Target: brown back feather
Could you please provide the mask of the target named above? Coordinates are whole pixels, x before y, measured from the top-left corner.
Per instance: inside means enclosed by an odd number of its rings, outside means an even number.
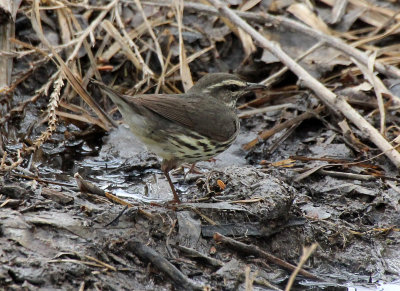
[[[205,96],[197,94],[183,94],[171,95],[164,94],[150,95],[139,95],[132,97],[128,96],[124,96],[126,99],[155,113],[173,122],[177,122],[182,126],[197,132],[214,140],[222,142],[229,140],[235,133],[237,129],[237,118],[235,113],[215,98]]]

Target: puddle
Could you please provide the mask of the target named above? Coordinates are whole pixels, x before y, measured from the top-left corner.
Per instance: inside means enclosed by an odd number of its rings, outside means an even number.
[[[162,172],[158,169],[160,164],[157,160],[156,156],[148,152],[145,146],[133,136],[126,125],[121,125],[104,138],[104,143],[97,157],[88,157],[77,163],[76,167],[81,175],[95,183],[104,190],[111,191],[116,195],[122,198],[131,198],[135,200],[139,200],[146,203],[155,202],[159,203],[169,201],[173,198],[172,192],[166,179]],[[242,166],[247,164],[244,151],[241,149],[241,145],[253,139],[255,135],[252,133],[240,134],[236,141],[229,149],[210,161],[199,162],[195,165],[201,172],[208,173],[211,169],[222,168],[228,165],[233,165]],[[172,179],[183,200],[190,190],[190,186],[183,181],[183,174],[179,174],[175,176],[171,174]],[[188,170],[189,169],[185,169],[185,174]],[[178,179],[180,183],[176,183]]]

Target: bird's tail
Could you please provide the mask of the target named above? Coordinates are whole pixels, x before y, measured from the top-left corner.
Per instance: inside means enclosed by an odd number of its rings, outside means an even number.
[[[106,85],[104,83],[91,78],[90,80],[90,84],[91,83],[98,86],[101,90],[107,94],[118,107],[122,106],[125,107],[127,102],[127,101],[123,94],[122,94],[118,92]]]

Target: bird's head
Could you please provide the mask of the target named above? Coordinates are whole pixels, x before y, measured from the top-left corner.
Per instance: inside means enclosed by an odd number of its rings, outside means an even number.
[[[187,93],[200,93],[207,94],[220,100],[226,104],[229,107],[233,109],[236,105],[236,101],[240,98],[247,95],[255,90],[260,89],[265,89],[266,87],[262,85],[255,83],[250,83],[245,81],[241,79],[235,75],[226,73],[210,73],[201,78]]]

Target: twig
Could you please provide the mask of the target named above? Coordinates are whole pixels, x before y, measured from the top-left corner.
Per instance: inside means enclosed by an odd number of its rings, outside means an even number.
[[[293,273],[292,273],[286,286],[285,291],[289,291],[291,288],[297,275],[300,271],[302,267],[308,259],[318,246],[318,244],[317,243],[313,243],[310,247],[304,247],[303,249],[303,253],[300,259],[300,261]]]
[[[317,172],[323,175],[328,175],[333,177],[344,178],[353,180],[370,181],[374,181],[378,179],[380,177],[376,177],[372,175],[357,174],[353,173],[348,173],[335,171],[331,171],[323,170],[322,168],[317,171]]]
[[[60,74],[58,78],[54,83],[54,90],[50,96],[50,100],[48,106],[48,127],[33,143],[33,145],[25,149],[24,148],[24,152],[29,153],[34,151],[40,147],[43,143],[49,139],[57,127],[57,116],[56,112],[59,105],[59,99],[61,90],[64,85],[62,76]]]
[[[17,150],[17,161],[13,162],[11,160],[11,164],[9,166],[6,164],[7,152],[5,151],[1,160],[0,167],[0,171],[10,171],[17,167],[18,166],[23,162],[23,158],[21,156],[20,150]]]
[[[216,242],[220,242],[238,251],[264,258],[270,262],[275,264],[288,270],[293,271],[297,268],[293,265],[267,252],[262,250],[258,247],[254,245],[248,245],[217,233],[214,234],[214,239]],[[319,280],[324,280],[316,275],[314,275],[303,269],[299,269],[298,273],[308,278]]]
[[[106,62],[109,62],[112,57],[121,49],[119,42],[115,42],[111,44],[110,44],[104,53],[100,54],[99,57]],[[133,41],[137,38],[142,35],[146,32],[146,25],[143,23],[137,27],[135,27],[135,29],[128,32],[128,38],[132,41]],[[150,23],[153,28],[163,25],[169,24],[172,21],[165,21],[162,17],[151,20]]]
[[[147,246],[135,239],[131,239],[125,243],[125,248],[132,252],[136,255],[142,260],[150,262],[162,272],[168,276],[176,285],[180,287],[179,291],[180,290],[203,290],[202,286],[198,285],[187,277],[173,265],[157,252],[153,249]]]
[[[190,63],[196,59],[197,58],[214,48],[214,46],[212,45],[210,46],[205,48],[200,51],[198,51],[194,53],[187,58],[187,62]],[[165,77],[169,77],[170,76],[178,70],[179,70],[180,66],[179,64],[172,66],[165,74]]]
[[[107,227],[111,225],[115,225],[119,223],[118,222],[121,217],[129,207],[128,205],[124,205],[126,206],[121,210],[117,216],[104,226],[105,227]]]
[[[280,77],[290,69],[286,66],[285,66],[275,73],[269,76],[269,77],[262,81],[260,83],[268,87],[269,86],[277,79]],[[324,44],[325,43],[320,41],[314,45],[300,56],[296,58],[296,62],[299,62],[304,58],[312,53],[319,48],[324,45]]]
[[[281,146],[284,141],[295,131],[300,124],[301,123],[297,123],[288,128],[285,132],[274,141],[271,146],[268,147],[264,152],[268,154],[270,154],[274,152],[277,148]]]
[[[132,52],[130,48],[126,43],[126,39],[127,37],[125,35],[125,39],[121,36],[117,29],[118,28],[115,28],[111,21],[107,20],[104,20],[101,24],[102,28],[115,40],[119,43],[120,47],[125,55],[127,59],[129,59],[137,70],[142,70],[142,67],[145,68],[148,66],[144,67],[143,66],[141,62],[142,61],[139,61],[136,54]],[[145,64],[143,60],[142,58],[143,64]]]
[[[161,48],[157,38],[151,26],[150,22],[149,22],[145,13],[139,0],[134,0],[135,3],[142,16],[144,22],[152,39],[153,39],[156,49],[157,56],[162,70],[163,72],[165,65],[164,60]],[[159,81],[156,92],[160,86],[160,84],[164,84],[164,79],[160,78]]]
[[[125,201],[101,189],[95,185],[83,179],[79,174],[80,173],[76,173],[75,172],[74,177],[76,180],[79,190],[84,193],[90,193],[95,194],[100,196],[104,196],[110,200],[116,203],[129,207],[133,207],[134,206],[130,203]],[[140,208],[138,208],[138,213],[139,213],[150,219],[154,219],[154,216],[150,213]]]
[[[95,263],[87,261],[85,261],[74,259],[53,259],[46,262],[49,263],[72,263],[81,264],[94,267],[103,268],[104,266],[100,264]]]
[[[188,65],[186,51],[184,46],[184,42],[182,34],[182,30],[183,22],[182,24],[183,12],[183,6],[184,8],[183,0],[174,0],[175,16],[177,20],[178,27],[179,41],[179,55],[180,73],[183,87],[185,91],[187,91],[193,86],[193,82],[191,74],[190,68]]]
[[[85,258],[93,261],[103,266],[109,270],[117,272],[116,271],[118,270],[113,266],[111,266],[111,265],[97,259],[91,256],[85,255],[84,256]]]
[[[357,61],[353,60],[363,74],[364,76],[373,87],[376,95],[378,106],[380,114],[380,131],[383,135],[385,131],[386,117],[386,111],[383,100],[382,94],[385,93],[389,95],[392,94],[388,91],[380,79],[374,74],[374,63],[376,56],[376,52],[370,56],[368,66],[364,66]]]
[[[348,0],[338,0],[334,5],[334,6],[331,13],[331,19],[328,23],[335,24],[340,21],[342,17],[346,11]]]
[[[92,21],[91,21],[89,26],[83,31],[79,37],[74,50],[68,58],[66,62],[67,64],[76,57],[83,42],[86,38],[88,35],[94,31],[95,27],[97,27],[101,21],[113,7],[115,7],[117,3],[120,0],[113,0],[106,6],[105,6],[103,11],[101,11],[98,17]]]
[[[252,291],[253,289],[253,284],[254,280],[256,277],[258,273],[258,271],[254,271],[256,272],[252,274],[254,275],[251,275],[251,271],[250,266],[247,265],[245,268],[245,291]]]
[[[324,106],[320,106],[313,111],[307,112],[305,112],[296,117],[279,124],[275,126],[271,129],[264,131],[260,134],[254,139],[243,146],[244,151],[245,150],[249,150],[254,147],[257,143],[268,138],[274,134],[286,128],[290,127],[307,119],[314,117],[320,113],[324,108]]]
[[[141,55],[138,47],[133,41],[126,30],[118,9],[115,10],[116,20],[123,34],[126,41],[128,42],[129,46],[133,48],[138,61],[139,61],[140,65],[141,65],[139,69],[142,69],[144,74],[144,79],[148,76],[154,76],[154,72],[150,69],[144,61]],[[121,47],[123,47],[122,44]]]
[[[9,39],[14,37],[15,33],[15,25],[16,15],[21,2],[21,0],[15,0],[13,1],[0,1],[1,20],[0,27],[0,51],[5,52],[10,52],[13,48],[13,43],[10,42]],[[5,88],[10,85],[12,80],[11,76],[13,67],[13,61],[12,56],[5,54],[0,54],[0,88]]]
[[[294,104],[290,103],[286,103],[282,104],[270,106],[248,110],[244,110],[239,113],[238,116],[240,118],[247,118],[256,114],[257,114],[276,111],[281,110],[288,108],[294,108],[295,106]]]
[[[196,259],[199,260],[204,261],[208,264],[215,267],[221,267],[225,264],[223,262],[217,259],[212,258],[205,255],[191,248],[186,247],[184,246],[176,245],[172,245],[172,247],[177,249],[184,253],[184,254],[190,258]]]

